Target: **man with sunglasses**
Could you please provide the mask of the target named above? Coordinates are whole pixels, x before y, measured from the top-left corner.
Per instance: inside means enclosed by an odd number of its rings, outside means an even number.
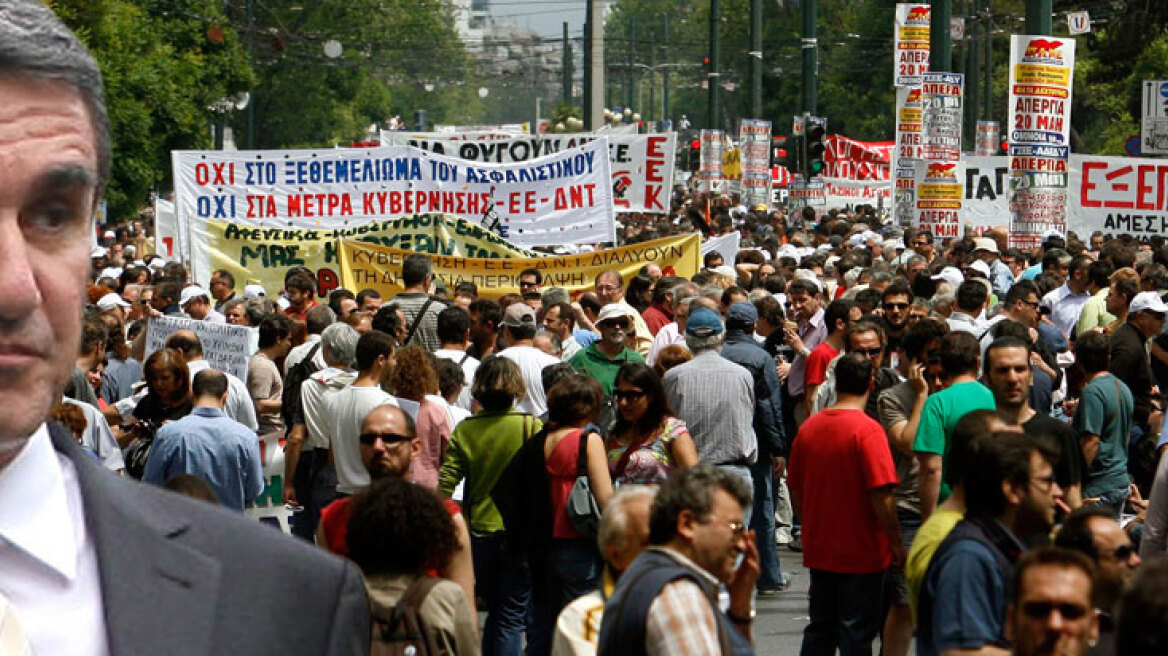
[[[636,311],[623,304],[613,303],[603,307],[595,324],[600,333],[601,337],[598,341],[577,353],[570,362],[576,370],[597,380],[601,385],[606,396],[612,393],[619,368],[627,362],[644,362],[644,358],[626,345],[627,336],[633,329],[633,315]]]
[[[1047,547],[1030,552],[1019,561],[1014,581],[1014,594],[1007,620],[1007,636],[1014,643],[1014,656],[1083,656],[1100,638],[1102,620],[1092,609],[1093,590],[1091,562],[1080,553],[1059,547]]]
[[[1100,641],[1105,644],[1098,653],[1104,654],[1115,653],[1113,644],[1115,639],[1115,617],[1120,597],[1124,589],[1129,586],[1142,562],[1128,535],[1107,509],[1096,504],[1089,504],[1077,509],[1066,518],[1055,538],[1055,545],[1080,552],[1092,560],[1094,565],[1093,590],[1089,601],[1099,618]]]
[[[896,367],[900,359],[900,342],[908,326],[914,296],[909,286],[902,282],[896,281],[883,290],[881,298],[882,320],[887,341],[887,354],[890,366]]]
[[[1058,456],[1058,445],[1045,436],[1000,432],[982,436],[964,456],[967,467],[965,482],[965,516],[941,543],[931,560],[922,583],[917,607],[919,656],[940,656],[959,653],[1008,654],[1009,643],[1006,633],[1009,583],[1014,580],[1014,565],[1026,550],[1027,541],[1044,538],[1053,526],[1057,503],[1063,494],[1054,476],[1052,464]]]
[[[325,416],[331,427],[331,448],[337,476],[336,491],[344,496],[354,494],[371,484],[370,475],[364,463],[357,436],[361,431],[362,423],[371,410],[382,405],[398,406],[395,397],[383,391],[381,386],[388,381],[394,362],[394,342],[392,337],[379,331],[369,331],[357,340],[355,354],[357,376],[351,384],[336,391],[325,399]]]

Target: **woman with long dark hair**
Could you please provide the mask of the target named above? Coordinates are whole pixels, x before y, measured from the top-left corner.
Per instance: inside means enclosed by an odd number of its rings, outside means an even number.
[[[614,484],[661,484],[674,468],[694,466],[698,461],[695,445],[684,422],[674,415],[660,380],[650,367],[642,363],[627,363],[618,370],[613,396],[617,399],[618,419],[606,442],[610,471]]]

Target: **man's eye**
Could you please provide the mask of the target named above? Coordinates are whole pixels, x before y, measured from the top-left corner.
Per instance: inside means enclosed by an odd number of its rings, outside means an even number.
[[[72,207],[63,205],[52,204],[34,208],[25,214],[25,227],[32,230],[54,233],[58,233],[76,227],[81,221],[81,213]]]

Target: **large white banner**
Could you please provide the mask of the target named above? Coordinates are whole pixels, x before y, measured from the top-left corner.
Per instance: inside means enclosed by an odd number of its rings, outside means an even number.
[[[600,139],[547,157],[507,164],[478,164],[409,147],[280,151],[173,151],[172,156],[179,223],[218,220],[254,227],[320,229],[353,227],[380,220],[424,213],[440,213],[459,216],[522,246],[575,244],[616,241],[611,178],[606,139]],[[192,261],[206,261],[197,243],[192,243]],[[194,271],[197,280],[205,280],[209,272]]]
[[[894,85],[910,87],[920,85],[922,80],[922,75],[929,70],[930,26],[930,6],[926,4],[914,4],[898,3],[896,7],[894,33]]]
[[[1052,229],[1062,231],[1067,227],[1069,142],[1074,64],[1075,40],[1044,36],[1012,35],[1009,80],[1009,144],[1012,223],[1010,239],[1012,245],[1028,248],[1037,246],[1045,232]]]
[[[676,132],[653,134],[607,134],[613,187],[613,200],[617,211],[669,213],[670,198],[677,139]],[[452,134],[416,133],[383,131],[382,145],[413,146],[436,153],[476,162],[493,163],[519,162],[564,151],[607,136],[602,133],[580,133],[519,136],[495,132],[469,132]]]

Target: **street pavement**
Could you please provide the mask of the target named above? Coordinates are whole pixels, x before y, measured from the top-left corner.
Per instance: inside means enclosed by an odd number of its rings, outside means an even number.
[[[779,546],[781,568],[792,578],[790,587],[774,596],[757,598],[755,604],[757,612],[753,628],[755,653],[759,656],[798,656],[803,632],[808,623],[808,590],[810,582],[810,573],[802,564],[802,554],[792,552],[785,547]]]

